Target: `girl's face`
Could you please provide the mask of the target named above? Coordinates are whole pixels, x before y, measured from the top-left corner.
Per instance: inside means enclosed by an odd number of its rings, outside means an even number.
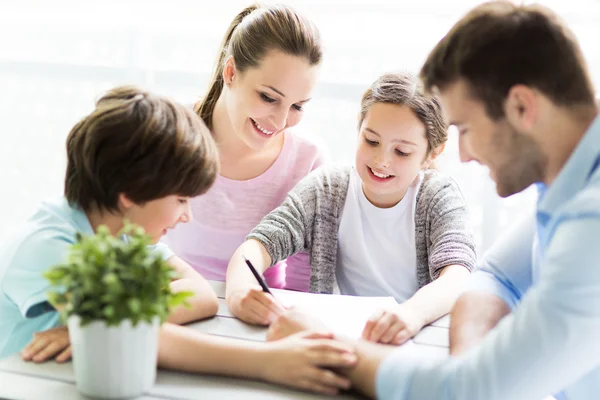
[[[386,208],[394,206],[403,198],[409,186],[415,179],[421,170],[427,167],[433,159],[427,155],[428,145],[425,126],[408,106],[380,103],[375,103],[369,109],[360,127],[359,134],[359,142],[356,154],[356,169],[362,181],[363,191],[368,200],[377,207]]]
[[[232,58],[227,59],[224,70],[224,78],[225,84],[224,90],[226,105],[232,127],[239,139],[252,149],[259,150],[264,148],[287,128],[295,126],[302,119],[304,104],[310,100],[312,90],[316,80],[318,70],[318,66],[310,66],[307,60],[303,57],[288,55],[280,51],[272,50],[266,54],[259,66],[248,69],[242,73],[237,72]]]
[[[190,198],[176,195],[171,195],[144,203],[143,205],[139,205],[131,201],[124,195],[120,195],[122,215],[125,219],[144,228],[145,232],[152,237],[152,243],[158,242],[162,236],[166,234],[168,229],[173,229],[180,222],[189,222],[193,218],[190,206]]]

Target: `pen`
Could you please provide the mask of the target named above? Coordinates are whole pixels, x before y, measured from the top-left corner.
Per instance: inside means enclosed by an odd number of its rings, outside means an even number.
[[[250,261],[243,255],[241,256],[244,258],[245,262],[258,282],[262,288],[264,292],[271,294],[273,297],[273,295],[269,289],[269,288],[264,280],[261,276],[256,270]]]

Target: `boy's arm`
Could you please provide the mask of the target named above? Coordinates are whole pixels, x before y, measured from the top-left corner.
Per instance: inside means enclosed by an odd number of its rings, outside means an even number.
[[[181,305],[172,310],[167,317],[167,321],[176,324],[184,324],[189,322],[214,316],[218,309],[218,302],[216,294],[206,280],[187,263],[177,256],[172,256],[167,260],[167,264],[174,268],[180,277],[170,283],[170,287],[173,292],[190,291],[194,295],[186,300],[190,306],[189,308],[184,305]]]
[[[341,389],[349,389],[350,381],[335,373],[331,369],[352,367],[357,362],[351,346],[331,339],[332,334],[304,332],[277,342],[264,343],[232,339],[206,335],[187,328],[165,323],[160,329],[158,367],[193,372],[233,376],[262,380],[334,396]]]

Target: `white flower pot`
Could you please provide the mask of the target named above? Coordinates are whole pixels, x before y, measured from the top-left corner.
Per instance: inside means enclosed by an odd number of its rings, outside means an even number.
[[[139,396],[155,383],[157,363],[159,318],[154,318],[152,325],[142,321],[134,328],[130,320],[123,321],[120,325],[107,327],[104,321],[94,321],[84,327],[80,326],[80,316],[71,316],[68,320],[68,326],[71,344],[77,389],[83,394],[91,397],[108,398],[126,398]]]

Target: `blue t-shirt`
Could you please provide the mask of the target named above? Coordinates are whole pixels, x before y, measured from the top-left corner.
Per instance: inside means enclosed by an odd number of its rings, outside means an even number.
[[[93,230],[85,213],[79,209],[70,206],[64,197],[51,201],[43,202],[37,211],[13,237],[5,244],[0,252],[0,358],[19,352],[31,341],[35,332],[44,331],[59,325],[59,315],[48,302],[47,293],[51,288],[49,282],[43,277],[42,273],[55,265],[65,262],[69,246],[76,242],[76,233],[93,234]],[[166,245],[160,243],[151,247],[162,254],[165,260],[173,255]]]

